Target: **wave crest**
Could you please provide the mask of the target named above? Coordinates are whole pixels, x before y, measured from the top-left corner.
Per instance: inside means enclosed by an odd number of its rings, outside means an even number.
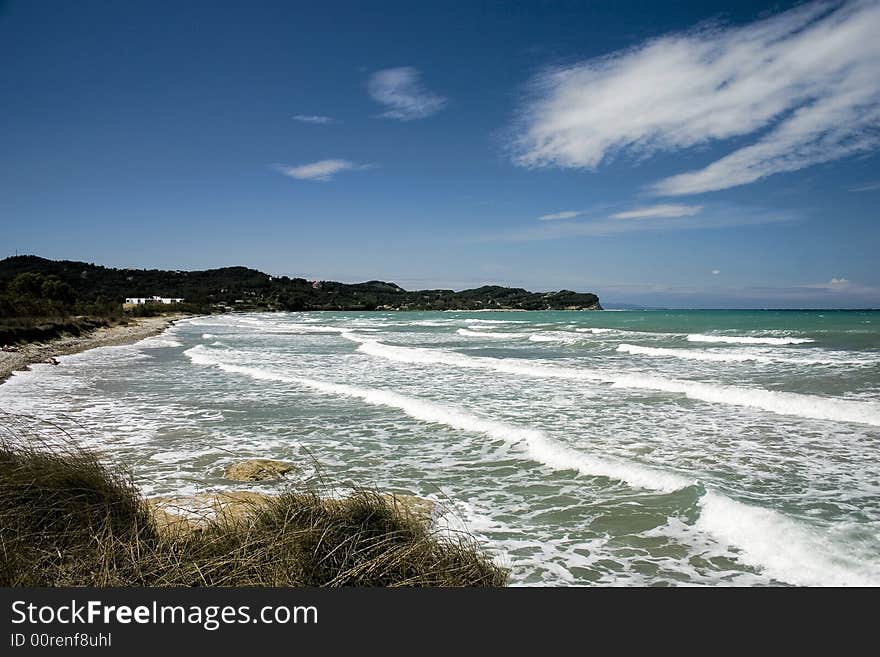
[[[729,336],[719,335],[697,334],[689,334],[686,339],[690,342],[735,344],[748,344],[752,345],[756,344],[769,345],[790,345],[811,343],[816,341],[810,338],[774,337]]]
[[[517,375],[587,381],[610,384],[615,387],[648,390],[685,395],[689,398],[711,403],[754,408],[778,414],[812,419],[859,423],[880,426],[880,403],[830,398],[795,393],[664,378],[652,375],[619,373],[609,371],[536,364],[518,359],[476,357],[448,351],[388,345],[349,333],[342,333],[343,337],[360,343],[358,350],[367,354],[401,362],[429,365],[440,364],[466,368],[490,370]]]

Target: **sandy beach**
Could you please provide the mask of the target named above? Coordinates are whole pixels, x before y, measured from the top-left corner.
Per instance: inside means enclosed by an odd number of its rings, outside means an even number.
[[[189,316],[181,314],[165,316],[133,319],[129,324],[98,329],[86,335],[62,337],[48,342],[19,345],[16,352],[0,352],[0,384],[7,380],[13,372],[27,370],[30,364],[42,363],[59,356],[73,354],[97,347],[118,345],[132,343],[160,333],[176,321]]]

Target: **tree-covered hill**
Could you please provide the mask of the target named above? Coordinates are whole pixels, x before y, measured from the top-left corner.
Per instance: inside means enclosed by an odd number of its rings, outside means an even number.
[[[601,309],[597,295],[563,290],[558,292],[536,293],[519,288],[488,286],[463,291],[443,290],[406,291],[395,284],[379,281],[351,284],[327,281],[313,282],[300,278],[276,277],[245,267],[230,267],[200,271],[176,271],[110,268],[76,261],[55,261],[33,256],[13,256],[0,261],[0,316],[55,316],[61,314],[101,314],[118,307],[126,297],[144,297],[155,296],[184,298],[189,309],[206,311],[226,308],[246,310],[441,310],[514,309],[533,310],[556,309]]]

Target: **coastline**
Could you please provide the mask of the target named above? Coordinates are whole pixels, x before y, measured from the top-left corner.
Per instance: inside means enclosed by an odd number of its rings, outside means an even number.
[[[27,371],[30,365],[49,362],[56,357],[78,353],[99,347],[129,344],[160,334],[179,320],[196,316],[188,313],[130,319],[128,324],[99,328],[85,335],[59,337],[46,342],[34,342],[18,345],[17,351],[0,351],[0,386],[18,371]],[[440,312],[465,313],[492,312],[542,312],[516,308],[470,309],[447,309]],[[424,312],[420,311],[395,309],[399,312]],[[332,312],[330,311],[311,311],[315,312]]]
[[[44,363],[55,357],[77,353],[98,347],[130,344],[161,333],[176,322],[193,315],[179,314],[175,315],[131,319],[129,324],[100,328],[85,335],[61,337],[45,343],[28,343],[19,346],[17,351],[12,352],[0,351],[0,386],[15,372],[28,370],[30,365]]]

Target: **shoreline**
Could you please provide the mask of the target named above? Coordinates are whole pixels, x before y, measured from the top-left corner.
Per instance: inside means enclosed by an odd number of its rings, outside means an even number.
[[[138,318],[132,319],[130,324],[99,328],[85,335],[60,337],[44,343],[28,343],[19,346],[17,351],[9,352],[0,352],[0,386],[18,371],[26,371],[34,364],[46,363],[56,357],[78,353],[99,347],[129,344],[160,334],[179,320],[193,316],[188,314]]]
[[[19,345],[16,351],[0,351],[0,386],[4,383],[16,372],[29,370],[32,364],[58,364],[50,362],[57,357],[78,353],[100,347],[130,344],[162,333],[176,322],[197,315],[184,313],[172,315],[129,319],[129,324],[99,328],[85,335],[57,337],[47,342],[32,342]],[[448,309],[441,311],[421,311],[394,309],[398,312],[442,312],[465,313],[492,312],[544,312],[513,308],[463,310],[459,309]],[[357,311],[319,311],[304,311],[307,312],[359,312]],[[256,312],[278,312],[276,311],[252,311]]]

